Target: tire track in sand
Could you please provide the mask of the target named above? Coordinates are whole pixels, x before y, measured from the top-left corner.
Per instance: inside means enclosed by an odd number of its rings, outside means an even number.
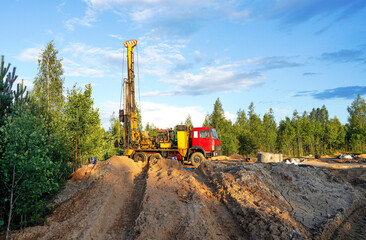
[[[366,205],[364,205],[359,208],[355,209],[343,222],[336,231],[331,238],[332,239],[350,239],[361,240],[365,239],[366,233]]]
[[[108,233],[112,236],[113,239],[133,239],[136,237],[134,231],[135,222],[139,215],[142,209],[142,204],[145,194],[149,167],[149,163],[147,163],[142,170],[140,174],[135,177],[134,182],[134,188],[129,190],[129,196],[122,209],[117,220],[113,225]]]
[[[211,198],[211,201],[206,201],[206,205],[210,210],[216,220],[219,224],[226,236],[230,239],[248,239],[248,235],[241,226],[241,225],[236,216],[230,210],[225,203],[223,203],[217,193],[216,189],[210,182],[210,180],[199,170],[197,168],[192,176],[200,183],[202,187],[206,189],[206,197]]]

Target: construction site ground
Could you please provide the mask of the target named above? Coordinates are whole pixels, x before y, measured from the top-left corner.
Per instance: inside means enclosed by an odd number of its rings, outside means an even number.
[[[46,221],[41,225],[13,232],[11,239],[365,239],[366,233],[366,165],[363,161],[346,163],[328,159],[306,160],[299,165],[280,163],[266,163],[248,162],[236,157],[218,159],[202,163],[198,168],[183,165],[175,160],[163,159],[152,165],[134,161],[126,157],[114,156],[108,160],[92,165],[86,165],[76,171],[63,189],[50,204],[53,209]]]

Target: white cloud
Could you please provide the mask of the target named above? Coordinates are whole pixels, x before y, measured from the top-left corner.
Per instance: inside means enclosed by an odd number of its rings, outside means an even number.
[[[33,86],[33,79],[32,81],[30,77],[19,77],[19,75],[17,79],[14,83],[12,87],[12,90],[16,90],[17,88],[17,84],[21,84],[22,80],[25,87],[26,85],[26,90],[28,91],[32,90]]]
[[[253,86],[260,84],[260,82],[256,80],[264,78],[262,74],[255,72],[241,72],[233,70],[221,70],[216,67],[202,67],[199,74],[184,73],[181,78],[175,79],[176,83],[183,89],[199,94],[210,92],[228,90],[241,88],[248,89]]]
[[[119,49],[115,50],[108,48],[102,48],[98,47],[88,46],[82,43],[69,43],[63,50],[63,54],[71,54],[72,59],[65,57],[63,61],[64,71],[65,69],[65,75],[69,76],[88,77],[97,77],[95,78],[115,76],[111,73],[114,69],[120,71],[122,63],[122,51]]]
[[[95,69],[84,67],[80,67],[76,65],[64,65],[63,67],[65,71],[65,76],[78,77],[89,77],[100,78],[105,77],[104,71],[102,70]]]
[[[177,62],[182,62],[186,61],[181,51],[187,46],[184,44],[179,42],[165,41],[151,41],[146,38],[141,41],[142,44],[137,48],[139,57],[139,69],[141,70],[140,74],[151,74],[159,77],[168,76],[171,70]]]
[[[151,92],[146,92],[141,94],[141,97],[148,97],[163,96],[173,96],[176,94],[173,92],[169,92],[153,91],[149,91]]]
[[[163,46],[159,49],[152,48],[145,51],[144,58],[147,64],[145,72],[160,77],[160,82],[169,83],[173,85],[173,90],[169,92],[151,92],[143,93],[142,96],[182,95],[203,95],[215,92],[230,92],[235,90],[248,89],[261,85],[266,77],[262,72],[267,71],[284,68],[289,68],[302,66],[301,64],[291,61],[294,57],[277,56],[271,57],[261,57],[236,61],[230,61],[226,59],[218,59],[197,70],[191,62],[187,62],[181,52],[185,45],[178,45],[170,49]],[[203,54],[196,51],[194,57],[194,61],[200,60]],[[152,56],[157,56],[156,61],[156,65]],[[197,62],[195,66],[200,65]],[[162,62],[165,64],[157,64]],[[159,50],[164,49],[164,51]]]
[[[115,38],[122,41],[125,40],[125,37],[115,34],[110,34],[107,36],[114,38]]]
[[[229,16],[233,18],[242,19],[248,19],[251,12],[249,10],[245,9],[243,10],[234,10],[229,12]]]
[[[182,122],[184,122],[190,113],[192,120],[194,126],[201,126],[205,118],[206,114],[201,106],[189,106],[181,107],[165,104],[150,102],[141,101],[141,105],[142,125],[145,126],[147,122],[152,123],[156,126],[160,128],[171,128]],[[98,104],[98,109],[99,107],[102,122],[105,129],[109,129],[109,119],[113,112],[118,113],[119,108],[120,104],[116,102],[109,101]]]
[[[204,58],[204,56],[200,53],[201,52],[196,50],[194,53],[196,63],[197,62],[201,62]]]
[[[22,79],[23,79],[23,84],[27,87],[27,91],[29,91],[33,89],[33,80],[29,80],[31,79],[27,77],[23,78],[19,78]],[[20,83],[19,81],[18,83]]]
[[[274,113],[281,116],[281,117],[284,116],[289,116],[293,113],[293,109],[285,108],[281,108],[275,107],[273,108],[272,108]],[[268,108],[267,113],[269,110]]]
[[[175,89],[169,93],[176,95],[203,95],[215,92],[228,92],[241,89],[248,89],[262,84],[261,80],[265,78],[263,74],[256,72],[242,72],[236,69],[221,69],[220,66],[209,66],[200,68],[200,72],[196,74],[185,72],[174,74],[165,74],[160,81],[170,83],[175,85]],[[142,96],[155,96],[168,95],[167,92],[152,92],[147,93],[143,93]]]
[[[75,17],[66,21],[65,25],[70,30],[74,30],[76,25],[91,27],[98,19],[98,15],[105,11],[109,11],[123,18],[121,21],[131,21],[135,23],[142,23],[149,24],[151,28],[155,28],[164,29],[171,34],[175,33],[182,34],[190,34],[200,27],[201,24],[214,18],[247,19],[249,14],[248,10],[239,6],[240,1],[236,0],[224,2],[217,0],[203,0],[199,1],[193,0],[186,0],[184,1],[178,0],[98,0],[84,0],[87,6],[83,18]],[[191,24],[185,24],[188,20]]]
[[[79,25],[89,27],[93,26],[92,25],[92,23],[97,21],[97,8],[93,8],[92,4],[87,1],[86,1],[88,6],[84,17],[82,18],[73,18],[66,21],[65,26],[66,26],[68,30],[72,31],[75,29],[75,25]]]
[[[121,49],[115,50],[113,50],[109,48],[104,48],[89,46],[82,43],[69,43],[68,46],[63,49],[64,54],[65,53],[71,53],[74,58],[81,58],[82,61],[86,63],[96,65],[96,64],[101,65],[109,65],[111,64],[116,67],[120,67],[121,65],[122,53]]]
[[[152,123],[156,126],[160,128],[168,128],[173,127],[181,122],[184,122],[189,113],[191,115],[192,121],[194,126],[201,126],[203,122],[206,115],[201,106],[193,106],[179,107],[171,105],[149,102],[141,102],[142,121],[144,125],[148,122]]]
[[[232,114],[228,112],[224,112],[224,114],[225,118],[232,121],[233,122],[236,117],[236,115],[234,114]]]
[[[182,61],[185,59],[180,50],[186,47],[184,44],[178,44],[166,41],[165,42],[161,42],[155,45],[149,45],[144,47],[142,52],[140,53],[141,57],[140,60],[140,64],[145,64],[149,67],[152,68],[156,66],[161,66],[161,68],[166,68],[167,64],[168,66],[172,65],[177,61]]]
[[[147,9],[138,10],[134,10],[130,13],[131,19],[137,22],[142,22],[151,18],[155,15],[159,13],[159,10],[147,8]]]
[[[21,53],[17,56],[15,58],[19,60],[28,62],[37,63],[38,61],[38,59],[42,50],[40,46],[39,46],[32,48],[28,48],[26,49]]]

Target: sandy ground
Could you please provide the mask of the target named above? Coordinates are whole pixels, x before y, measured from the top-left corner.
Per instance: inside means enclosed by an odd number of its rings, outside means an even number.
[[[364,226],[366,219],[365,191],[366,187],[366,168],[336,169],[328,169],[324,167],[302,167],[280,163],[247,163],[240,159],[231,160],[227,158],[203,163],[197,169],[185,169],[178,161],[164,159],[153,165],[137,163],[128,158],[115,156],[106,161],[79,169],[65,187],[51,204],[55,208],[43,226],[30,227],[12,234],[11,239],[350,239],[362,239],[366,234]]]

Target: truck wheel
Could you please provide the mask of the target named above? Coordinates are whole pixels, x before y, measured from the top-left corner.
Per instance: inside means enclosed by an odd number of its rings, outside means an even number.
[[[196,152],[191,155],[190,160],[193,166],[198,166],[202,163],[201,162],[205,161],[205,159],[204,155],[200,152]]]
[[[136,152],[133,157],[133,160],[136,162],[143,161],[141,162],[146,162],[147,160],[147,155],[143,152]]]
[[[149,160],[150,164],[153,165],[157,163],[161,158],[162,160],[162,158],[161,154],[157,153],[153,153],[155,154],[150,155]]]

